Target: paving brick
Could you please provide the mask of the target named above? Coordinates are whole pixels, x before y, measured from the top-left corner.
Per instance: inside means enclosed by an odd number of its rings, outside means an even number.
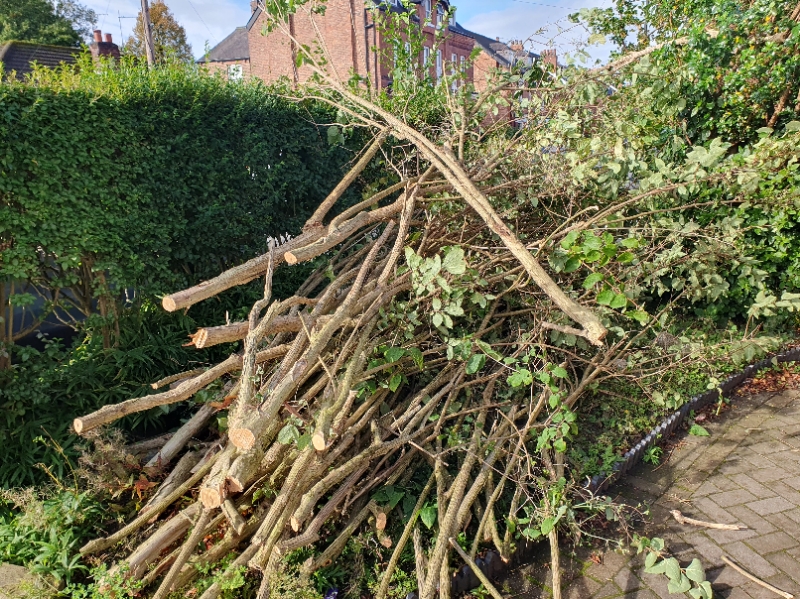
[[[757,576],[762,577],[772,576],[778,573],[778,570],[764,558],[742,542],[735,542],[725,545],[723,548],[734,560],[741,564],[746,564],[747,569]]]
[[[730,524],[735,522],[736,518],[724,509],[707,497],[703,497],[693,502],[693,504],[706,518],[696,518],[699,519],[707,519],[716,522]],[[684,514],[690,516],[692,514]]]
[[[770,441],[765,441],[748,446],[749,450],[757,453],[761,455],[768,455],[779,452],[785,451],[786,447],[784,445]]]
[[[778,494],[773,490],[763,485],[744,472],[734,475],[729,478],[748,491],[761,498],[767,498]]]
[[[796,582],[800,582],[800,559],[791,555],[786,552],[779,552],[766,556],[766,559]]]
[[[731,506],[745,504],[753,502],[757,500],[757,496],[744,489],[739,489],[737,490],[729,491],[716,494],[709,497],[715,503],[721,507],[726,508]]]
[[[769,460],[759,460],[759,464],[754,464],[758,469],[749,473],[752,478],[758,482],[765,483],[776,480],[780,480],[786,476],[786,469],[776,466]],[[771,465],[768,466],[764,465],[765,462]]]
[[[622,592],[613,582],[609,581],[598,590],[592,596],[593,599],[609,599],[621,596]]]
[[[796,477],[795,477],[784,479],[781,481],[788,485],[797,490],[800,490],[800,476]]]
[[[631,570],[624,568],[614,577],[614,581],[619,588],[625,593],[629,593],[645,587],[646,586]]]
[[[707,479],[694,491],[693,495],[696,497],[700,497],[708,495],[723,492],[711,479]],[[798,485],[800,485],[800,477],[798,480]]]
[[[729,513],[738,518],[740,524],[742,524],[754,530],[759,534],[767,534],[775,531],[776,527],[770,522],[761,517],[746,506],[741,505],[739,506],[733,506],[726,509]]]
[[[791,502],[796,506],[800,506],[800,492],[785,483],[781,480],[775,480],[770,485],[770,489],[776,494],[787,501]]]
[[[780,531],[745,540],[746,544],[762,555],[785,550],[796,546],[800,544],[798,541],[784,532]]]
[[[658,599],[658,596],[649,589],[644,588],[633,592],[623,595],[624,599]]]
[[[763,516],[791,509],[796,506],[788,501],[780,497],[774,497],[747,504],[747,506],[755,512],[763,517]]]

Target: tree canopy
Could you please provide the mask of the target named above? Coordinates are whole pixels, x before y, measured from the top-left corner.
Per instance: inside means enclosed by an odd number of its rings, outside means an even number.
[[[83,38],[88,36],[92,25],[96,20],[97,15],[94,11],[72,0],[58,0],[54,2],[47,0],[0,0],[0,42],[16,40],[55,45],[79,46]]]
[[[159,62],[164,62],[169,59],[189,62],[193,60],[191,45],[187,42],[185,29],[177,21],[163,0],[157,0],[150,5],[150,15],[153,34],[155,59]],[[126,52],[138,56],[145,57],[145,40],[143,20],[141,10],[137,17],[136,24],[133,31],[133,35],[128,38],[125,47]]]

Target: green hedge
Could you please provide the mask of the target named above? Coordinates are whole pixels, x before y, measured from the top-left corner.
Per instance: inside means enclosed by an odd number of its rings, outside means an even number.
[[[232,290],[183,314],[166,315],[160,308],[157,296],[188,286],[265,251],[268,235],[296,234],[316,206],[338,182],[360,144],[357,134],[330,144],[327,127],[337,116],[328,106],[288,101],[260,83],[232,84],[185,66],[164,66],[152,71],[128,62],[98,69],[85,59],[76,68],[37,72],[26,82],[0,82],[0,318],[7,317],[12,304],[31,303],[31,283],[41,291],[88,296],[88,311],[96,311],[98,297],[113,301],[117,323],[91,316],[72,348],[50,342],[42,351],[5,345],[0,335],[0,444],[5,448],[0,466],[0,487],[26,485],[47,479],[34,464],[43,463],[57,476],[64,476],[66,464],[48,435],[74,460],[79,450],[69,427],[74,416],[151,391],[147,384],[166,375],[213,362],[232,347],[199,351],[181,346],[196,327],[223,323],[227,311],[232,319],[243,318],[263,284],[258,282]],[[176,425],[186,410],[181,403],[166,420],[161,409],[124,420],[123,427],[148,435],[158,433],[158,427]],[[278,269],[273,292],[285,298],[307,276],[309,265]],[[341,202],[340,208],[361,197],[359,184]],[[3,299],[3,286],[12,282],[17,295]],[[136,301],[128,302],[129,289],[136,289]],[[12,361],[3,363],[3,351],[9,351]],[[101,333],[112,332],[113,344]]]
[[[39,71],[31,81],[0,84],[0,270],[0,279],[47,280],[57,286],[75,284],[83,266],[110,276],[109,286],[133,287],[147,295],[165,293],[219,273],[222,269],[265,251],[267,236],[297,231],[313,209],[342,176],[342,167],[354,154],[345,147],[328,143],[327,130],[315,124],[333,122],[336,113],[324,106],[289,102],[259,83],[231,84],[181,65],[150,70],[125,61],[119,68],[96,68],[84,61],[77,70]],[[42,248],[50,265],[59,271],[44,273]]]

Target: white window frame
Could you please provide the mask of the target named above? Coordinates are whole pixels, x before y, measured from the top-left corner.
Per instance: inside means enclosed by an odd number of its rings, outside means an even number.
[[[436,11],[436,28],[441,29],[446,21],[446,17],[444,8],[442,4],[437,2]]]
[[[456,25],[456,8],[451,6],[450,23],[451,27]]]
[[[243,69],[243,65],[239,63],[235,63],[233,64],[229,64],[227,68],[227,76],[229,81],[242,81],[244,74]]]
[[[436,81],[438,81],[442,78],[444,73],[443,68],[443,61],[442,50],[438,49],[436,52]]]
[[[423,0],[422,4],[423,8],[424,16],[425,21],[430,21],[432,18],[432,13],[431,0]]]
[[[462,72],[465,72],[466,70],[466,60],[465,56],[462,55],[460,58],[460,68]]]

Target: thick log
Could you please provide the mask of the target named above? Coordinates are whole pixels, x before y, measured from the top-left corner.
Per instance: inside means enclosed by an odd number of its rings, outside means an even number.
[[[190,288],[164,297],[162,301],[162,306],[166,311],[171,312],[189,307],[194,304],[219,294],[223,291],[236,286],[245,284],[262,275],[267,271],[269,260],[269,254],[265,254],[224,272],[216,277]],[[277,266],[285,261],[284,257],[286,252],[312,243],[321,237],[325,232],[324,226],[313,227],[276,249],[274,253],[274,266]]]
[[[181,426],[159,452],[146,463],[145,467],[162,467],[169,463],[183,448],[189,440],[199,432],[203,430],[215,412],[215,410],[210,404],[205,404],[199,409],[191,419]]]
[[[199,497],[201,502],[206,509],[212,509],[219,508],[228,494],[227,489],[226,476],[231,463],[231,458],[228,456],[223,456],[217,462],[206,480],[201,487]]]
[[[74,430],[78,434],[82,434],[88,431],[121,418],[129,414],[140,412],[156,407],[186,400],[218,378],[241,367],[241,357],[232,354],[228,359],[206,371],[202,374],[183,382],[174,389],[161,393],[128,400],[119,404],[107,405],[92,413],[85,416],[76,418],[73,423]]]
[[[240,341],[246,337],[249,329],[249,322],[244,321],[218,326],[198,329],[194,334],[190,335],[191,344],[200,349],[224,343]],[[284,332],[296,332],[302,329],[302,325],[298,317],[288,316],[278,316],[272,321],[265,334]]]

